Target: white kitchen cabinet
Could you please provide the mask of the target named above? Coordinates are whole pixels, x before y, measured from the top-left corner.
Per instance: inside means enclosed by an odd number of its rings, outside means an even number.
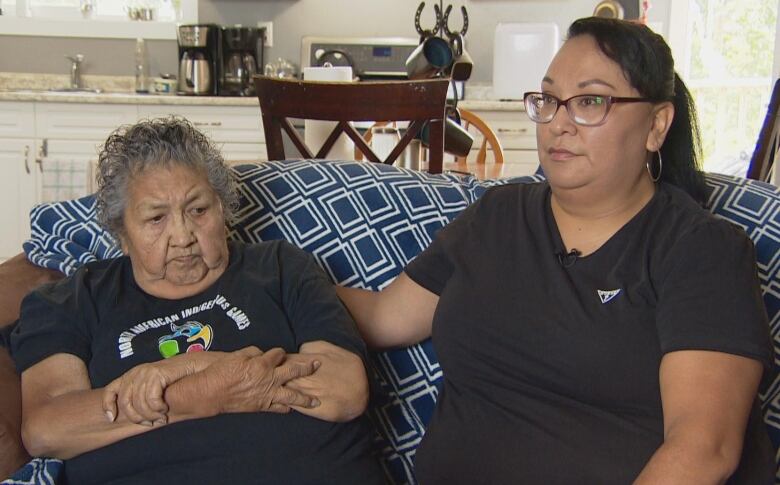
[[[33,161],[33,149],[34,142],[32,138],[2,138],[0,142],[0,208],[0,224],[2,228],[0,240],[0,262],[22,252],[22,243],[30,236],[29,212],[36,202],[38,186],[37,171]]]
[[[148,118],[175,115],[183,116],[211,138],[221,149],[223,155],[228,162],[267,160],[267,155],[259,106],[193,106],[171,105],[139,105],[138,110],[139,118]]]
[[[0,102],[0,138],[24,138],[33,137],[35,128],[34,119],[34,109],[32,103],[22,102]]]
[[[134,123],[138,117],[138,109],[136,105],[113,104],[62,103],[48,103],[38,102],[35,109],[36,130],[36,137],[40,139],[61,140],[84,140],[93,141],[97,143],[105,141],[109,134],[121,125]]]
[[[2,228],[0,240],[0,262],[21,252],[23,243],[30,235],[29,213],[36,202],[38,193],[38,182],[36,168],[34,164],[34,109],[32,103],[18,102],[0,102],[0,228]]]

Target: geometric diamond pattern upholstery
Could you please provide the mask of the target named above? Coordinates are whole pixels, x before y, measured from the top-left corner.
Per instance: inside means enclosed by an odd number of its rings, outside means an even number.
[[[435,233],[492,185],[540,180],[540,176],[484,181],[450,175],[431,175],[373,163],[297,160],[233,167],[239,183],[240,207],[229,232],[231,238],[249,242],[282,238],[313,254],[331,279],[338,284],[374,289],[384,288],[432,239]],[[375,441],[388,475],[394,483],[415,483],[412,467],[415,452],[434,407],[442,374],[429,340],[405,349],[372,353],[372,369],[378,384],[368,411],[377,431]],[[776,357],[780,353],[780,190],[770,185],[737,177],[707,174],[707,184],[712,190],[708,205],[714,213],[743,227],[755,243],[763,294],[770,318]],[[36,264],[69,273],[94,257],[103,258],[119,254],[112,240],[94,221],[94,197],[37,207],[33,212],[33,238],[24,245],[29,259]],[[761,396],[772,440],[777,448],[780,443],[780,380],[776,376]],[[775,358],[775,368],[780,367],[780,359]]]
[[[768,386],[762,390],[761,398],[765,421],[769,427],[771,438],[776,449],[780,448],[780,189],[767,183],[715,174],[711,174],[706,178],[711,191],[707,206],[718,216],[736,224],[743,228],[755,244],[758,273],[764,301],[770,321],[771,334],[775,351],[775,372]]]
[[[30,215],[32,238],[23,244],[23,248],[32,263],[62,272],[68,276],[82,265],[95,260],[116,257],[122,254],[112,236],[97,222],[95,210],[95,198],[91,195],[82,198],[68,201],[41,204],[33,208]]]

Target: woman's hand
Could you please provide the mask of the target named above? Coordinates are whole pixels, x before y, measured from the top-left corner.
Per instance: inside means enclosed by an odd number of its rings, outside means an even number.
[[[130,422],[150,426],[167,424],[169,407],[164,398],[165,389],[175,382],[204,369],[225,355],[223,352],[201,352],[179,355],[164,360],[139,365],[131,369],[104,388],[102,402],[103,410],[110,422],[118,417],[118,411],[122,412]],[[250,348],[260,352],[255,346]]]
[[[275,348],[263,353],[254,346],[233,353],[203,371],[204,376],[209,375],[209,382],[220,387],[218,409],[218,413],[258,412],[265,411],[284,413],[289,412],[291,406],[307,409],[314,408],[320,405],[319,400],[302,392],[283,386],[291,380],[312,375],[320,366],[320,360],[314,357],[286,361],[286,353],[280,348]]]
[[[305,361],[312,358],[321,359],[322,365],[313,375],[294,379],[287,383],[285,387],[317,398],[322,404],[315,409],[293,408],[306,415],[333,422],[345,422],[356,418],[364,412],[368,404],[369,390],[367,375],[362,360],[358,355],[325,341],[305,342],[300,349],[300,353],[288,355],[287,361]]]

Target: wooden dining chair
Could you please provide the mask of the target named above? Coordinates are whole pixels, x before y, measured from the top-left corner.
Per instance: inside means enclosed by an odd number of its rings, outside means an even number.
[[[479,164],[484,164],[487,160],[487,154],[489,150],[495,163],[504,163],[504,158],[503,149],[499,139],[495,133],[485,121],[473,112],[460,108],[459,110],[462,126],[473,135],[476,135],[475,140],[476,141],[481,139],[480,147],[475,158],[470,158],[471,154],[461,157],[456,157],[456,163],[475,162]],[[378,122],[371,127],[364,135],[364,140],[370,145],[373,137],[373,128],[377,128],[385,126],[389,124],[388,122]],[[356,159],[361,160],[360,154],[357,149],[355,151]]]
[[[456,157],[457,163],[470,162],[474,162],[481,164],[486,162],[488,149],[492,153],[494,163],[504,163],[503,149],[499,139],[489,125],[477,115],[472,112],[461,108],[459,109],[462,126],[471,133],[479,136],[474,138],[476,142],[481,136],[481,143],[475,159],[469,161],[468,156],[460,157]]]
[[[769,181],[777,152],[780,145],[780,124],[778,119],[780,104],[780,78],[775,83],[765,118],[751,159],[746,177],[750,179],[764,181]]]
[[[441,173],[443,160],[445,100],[449,81],[445,79],[406,81],[335,83],[312,81],[286,80],[255,75],[254,80],[262,115],[269,161],[286,159],[282,133],[286,133],[302,156],[309,158],[324,159],[343,132],[347,135],[370,162],[392,164],[421,129],[425,122],[430,122],[430,142],[429,173]],[[394,148],[383,161],[379,158],[350,123],[352,121],[409,121],[409,127]],[[315,152],[311,151],[290,121],[291,118],[298,119],[333,121],[337,123],[323,145]]]

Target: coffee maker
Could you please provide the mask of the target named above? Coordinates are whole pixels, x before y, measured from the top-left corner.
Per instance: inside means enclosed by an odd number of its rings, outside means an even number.
[[[255,96],[255,91],[252,76],[258,72],[258,67],[263,68],[263,59],[264,29],[236,25],[222,27],[222,75],[220,91],[220,95],[231,96]]]
[[[221,28],[215,24],[198,24],[196,25],[179,25],[177,34],[179,55],[179,73],[177,93],[183,95],[198,95],[211,96],[218,95],[220,90],[222,61],[221,56]]]

